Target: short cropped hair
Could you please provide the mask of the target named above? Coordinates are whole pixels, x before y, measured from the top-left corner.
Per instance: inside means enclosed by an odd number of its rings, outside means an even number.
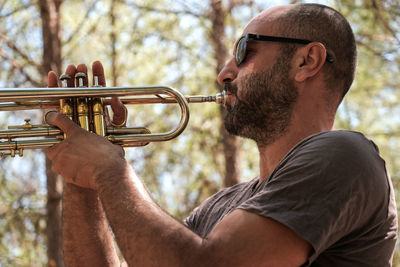
[[[296,4],[294,7],[289,9],[285,15],[278,20],[279,33],[283,36],[321,42],[331,54],[335,58],[333,63],[325,63],[324,68],[325,70],[327,87],[333,90],[331,93],[339,94],[343,98],[348,91],[354,79],[357,59],[357,53],[355,39],[353,32],[347,20],[337,11],[327,6],[318,4]],[[290,45],[289,51],[286,49],[283,49],[293,55],[298,46]]]

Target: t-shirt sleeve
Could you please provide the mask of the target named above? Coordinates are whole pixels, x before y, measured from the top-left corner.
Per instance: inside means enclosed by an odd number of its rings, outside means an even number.
[[[241,183],[235,185],[228,188],[225,188],[208,198],[199,206],[186,218],[183,220],[183,224],[203,238],[207,236],[211,232],[214,227],[224,215],[225,209],[224,207],[228,206],[232,199],[238,191],[242,191],[247,184],[248,183]]]
[[[261,184],[262,188],[258,193],[240,205],[239,208],[279,221],[293,230],[300,236],[310,243],[314,249],[313,259],[332,244],[360,226],[372,216],[374,212],[387,204],[388,200],[386,196],[389,188],[384,161],[380,158],[376,146],[359,133],[349,132],[329,132],[314,136],[304,140],[288,153],[269,178]]]

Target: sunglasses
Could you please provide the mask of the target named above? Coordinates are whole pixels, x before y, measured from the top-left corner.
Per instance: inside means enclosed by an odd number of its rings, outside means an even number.
[[[268,36],[249,33],[241,37],[240,38],[237,42],[234,52],[234,56],[236,61],[237,66],[238,66],[242,63],[243,63],[247,55],[247,44],[250,39],[253,40],[261,41],[280,42],[289,43],[308,44],[312,42],[312,41],[301,39],[281,37]],[[327,62],[332,63],[334,62],[334,58],[327,52],[326,59]]]

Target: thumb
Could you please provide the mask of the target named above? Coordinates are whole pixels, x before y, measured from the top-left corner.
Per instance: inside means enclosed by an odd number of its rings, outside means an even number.
[[[55,111],[50,111],[46,113],[45,118],[46,123],[57,127],[63,131],[66,135],[70,135],[74,132],[81,130],[81,128],[75,123],[67,117],[66,116]]]

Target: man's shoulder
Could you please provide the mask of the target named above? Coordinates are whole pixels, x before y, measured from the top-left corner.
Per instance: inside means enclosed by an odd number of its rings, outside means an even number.
[[[323,183],[333,179],[336,184],[346,184],[358,182],[363,183],[367,181],[383,184],[387,184],[387,174],[384,160],[380,157],[378,148],[373,142],[369,140],[362,134],[358,132],[339,130],[341,131],[331,131],[319,133],[306,138],[296,145],[286,156],[278,167],[277,174],[283,175],[295,173],[301,174],[305,177],[311,177]]]
[[[307,145],[313,144],[316,145],[322,145],[324,144],[328,146],[331,145],[337,146],[341,145],[345,145],[345,147],[355,148],[359,146],[372,146],[373,149],[377,150],[376,145],[370,140],[365,137],[362,133],[354,131],[342,130],[335,130],[329,131],[319,133],[308,137],[301,141],[300,144]]]
[[[380,159],[379,154],[379,150],[375,143],[365,137],[362,133],[353,131],[335,130],[337,131],[329,131],[320,133],[307,137],[297,144],[288,154],[288,156],[295,155],[297,156],[303,154],[310,154],[310,153],[323,158],[334,158],[338,157],[343,159],[348,158],[348,159],[355,158],[369,160],[375,160]]]

